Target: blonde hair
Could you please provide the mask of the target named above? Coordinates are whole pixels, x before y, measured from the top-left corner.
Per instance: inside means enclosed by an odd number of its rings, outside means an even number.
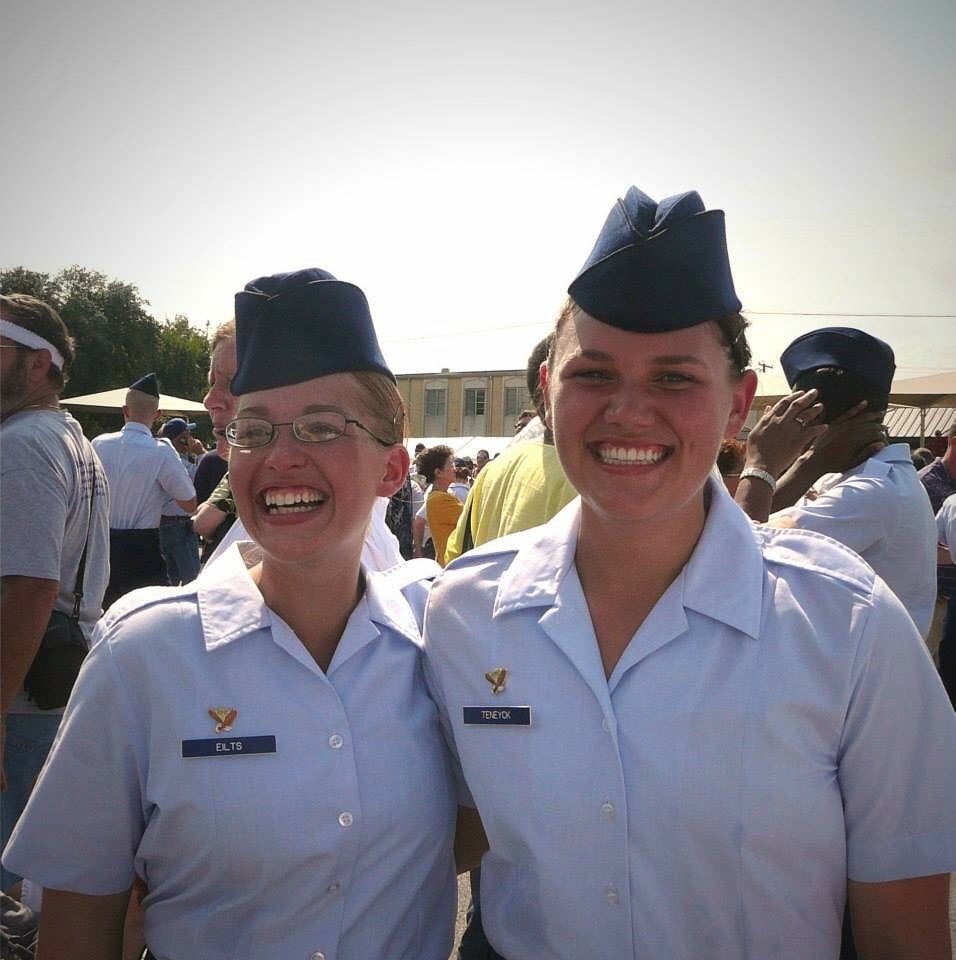
[[[354,371],[353,375],[359,388],[360,397],[371,422],[368,426],[381,438],[393,444],[402,443],[405,437],[406,423],[406,412],[403,399],[395,383],[386,375],[373,371]]]

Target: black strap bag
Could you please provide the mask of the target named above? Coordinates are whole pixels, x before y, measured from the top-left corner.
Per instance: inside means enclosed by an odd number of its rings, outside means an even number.
[[[38,651],[24,679],[24,692],[42,710],[58,709],[66,705],[83,661],[88,651],[88,644],[79,623],[86,557],[91,533],[93,505],[96,481],[95,463],[91,463],[91,489],[89,522],[86,543],[79,562],[74,590],[74,605],[71,614],[53,610]]]

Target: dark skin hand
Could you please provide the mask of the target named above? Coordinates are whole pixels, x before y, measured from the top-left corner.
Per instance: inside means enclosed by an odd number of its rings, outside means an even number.
[[[887,445],[887,437],[883,422],[884,411],[867,411],[865,400],[830,422],[828,427],[794,463],[779,480],[773,500],[773,510],[779,510],[793,504],[823,475],[829,473],[842,473],[860,464]]]
[[[820,419],[823,413],[823,405],[815,401],[819,392],[814,389],[809,391],[798,391],[765,408],[763,414],[748,436],[747,441],[744,468],[759,468],[777,478],[815,441],[819,441],[828,428]],[[769,484],[758,477],[743,477],[736,488],[735,499],[747,515],[759,522],[766,522],[773,505],[773,492]]]

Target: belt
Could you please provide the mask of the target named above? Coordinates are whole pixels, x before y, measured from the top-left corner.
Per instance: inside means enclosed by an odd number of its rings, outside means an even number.
[[[163,526],[180,525],[188,523],[192,518],[188,516],[161,516],[160,525]]]

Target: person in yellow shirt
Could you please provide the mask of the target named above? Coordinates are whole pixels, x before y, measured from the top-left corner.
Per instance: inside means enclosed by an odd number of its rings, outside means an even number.
[[[475,478],[464,511],[448,541],[445,562],[449,562],[468,550],[491,540],[547,522],[578,494],[568,481],[558,460],[551,431],[546,426],[542,436],[514,444],[488,464]],[[536,344],[529,357],[527,367],[528,391],[534,402],[536,415],[542,418],[544,413],[539,381],[540,364],[546,359],[551,339],[550,335]]]
[[[421,470],[427,481],[431,486],[431,490],[426,500],[426,519],[435,548],[435,559],[443,567],[446,563],[446,548],[449,536],[455,528],[462,510],[462,503],[452,494],[448,492],[448,487],[456,478],[456,471],[454,463],[454,451],[446,445],[437,445],[426,450],[419,460]]]

